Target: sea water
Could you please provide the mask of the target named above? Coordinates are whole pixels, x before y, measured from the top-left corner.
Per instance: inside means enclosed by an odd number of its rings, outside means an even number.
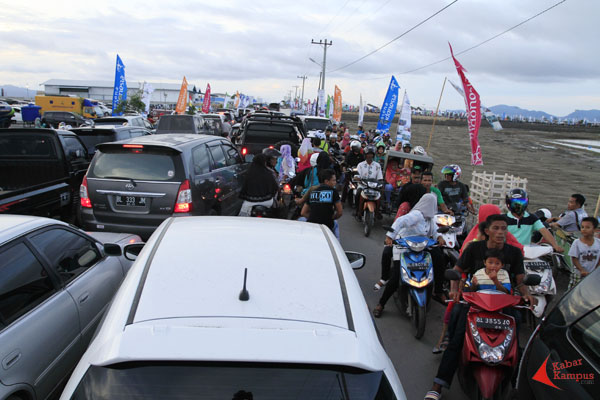
[[[567,139],[562,140],[548,141],[551,143],[571,148],[583,150],[587,150],[596,153],[600,153],[600,140],[587,140]]]

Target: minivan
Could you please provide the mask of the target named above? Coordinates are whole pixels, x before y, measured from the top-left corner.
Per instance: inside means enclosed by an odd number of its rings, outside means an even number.
[[[198,115],[180,115],[174,114],[172,115],[163,115],[159,120],[156,130],[156,134],[171,134],[175,133],[180,134],[210,134],[209,129],[203,117]]]

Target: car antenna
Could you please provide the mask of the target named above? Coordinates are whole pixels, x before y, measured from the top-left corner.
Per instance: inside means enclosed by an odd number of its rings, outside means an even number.
[[[240,291],[239,298],[240,301],[248,301],[250,296],[249,297],[249,293],[246,288],[247,274],[247,268],[245,268],[244,273],[244,278],[243,289]]]

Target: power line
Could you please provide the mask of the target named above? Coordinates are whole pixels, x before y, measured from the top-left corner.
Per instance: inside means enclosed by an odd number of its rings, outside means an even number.
[[[455,56],[461,55],[495,39],[516,28],[532,20],[565,2],[567,0],[561,0],[548,8],[538,13],[531,17],[526,19],[519,23],[507,29],[502,32],[491,37],[477,44],[459,52],[455,53]],[[398,75],[409,74],[432,66],[443,62],[451,59],[451,57],[447,57],[431,63],[414,69],[399,73]],[[366,80],[372,80],[389,78],[389,74],[378,78],[372,78]]]
[[[357,7],[342,21],[334,27],[328,32],[329,34],[330,35],[341,27],[351,18],[355,15],[358,10],[362,8],[365,4],[365,0],[363,0],[361,4]]]
[[[316,36],[318,36],[326,30],[329,26],[337,17],[340,13],[346,6],[349,2],[351,0],[346,0],[346,2],[344,4],[338,11],[334,16],[326,25]]]
[[[377,15],[381,9],[387,5],[391,0],[386,0],[380,7],[376,9],[373,13],[364,15],[360,20],[353,25],[351,25],[345,30],[342,33],[348,32],[349,30],[353,29],[369,17]]]
[[[343,66],[333,70],[327,72],[335,72],[348,67],[366,58],[384,48],[390,44],[404,36],[418,27],[431,19],[443,11],[457,2],[459,0],[454,0],[453,2],[447,5],[416,25],[401,34],[380,47],[372,51],[364,56],[357,59]]]

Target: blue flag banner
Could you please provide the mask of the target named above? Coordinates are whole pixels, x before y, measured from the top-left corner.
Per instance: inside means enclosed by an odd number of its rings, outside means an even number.
[[[398,93],[400,87],[395,77],[392,76],[390,83],[380,114],[377,126],[377,133],[387,133],[389,130],[393,119],[395,115],[398,103]]]
[[[120,115],[123,113],[116,113],[115,110],[120,102],[127,99],[127,86],[125,78],[125,66],[117,53],[116,65],[115,78],[115,82],[113,91],[112,110],[113,110],[112,115]]]

